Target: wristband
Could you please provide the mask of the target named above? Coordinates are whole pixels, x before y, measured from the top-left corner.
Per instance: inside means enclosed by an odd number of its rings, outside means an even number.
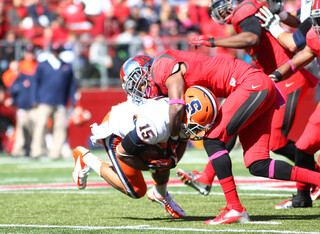
[[[215,39],[213,38],[209,38],[208,40],[210,43],[211,47],[215,47],[214,41]]]
[[[296,70],[291,60],[289,60],[288,63],[289,63],[291,68],[294,73]]]
[[[277,39],[277,38],[281,33],[285,32],[283,28],[279,25],[273,25],[275,26],[269,28],[271,29],[269,30],[272,36]]]
[[[173,99],[169,100],[169,105],[174,104],[181,104],[185,105],[185,103],[186,105],[185,100],[179,99]]]
[[[279,81],[283,80],[282,79],[282,74],[277,70],[276,70],[270,75],[272,75]]]

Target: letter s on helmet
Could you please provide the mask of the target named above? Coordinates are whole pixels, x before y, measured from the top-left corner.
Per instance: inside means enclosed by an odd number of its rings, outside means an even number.
[[[138,103],[140,103],[146,95],[146,88],[148,83],[148,79],[150,75],[150,69],[152,64],[154,60],[153,57],[145,55],[139,55],[128,59],[122,66],[120,72],[120,79],[122,83],[122,87],[128,95],[132,96],[133,100]],[[145,89],[143,90],[140,88],[145,84]]]
[[[199,86],[192,86],[187,89],[185,93],[186,111],[186,118],[185,122],[182,127],[187,135],[190,135],[190,140],[199,140],[203,139],[205,132],[209,131],[212,127],[215,120],[217,116],[219,108],[219,104],[215,96],[209,89]]]

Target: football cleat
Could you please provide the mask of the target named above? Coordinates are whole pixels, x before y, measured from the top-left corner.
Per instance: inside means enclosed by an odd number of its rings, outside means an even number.
[[[78,187],[79,189],[83,189],[86,188],[88,174],[93,170],[85,164],[83,160],[83,156],[90,152],[89,150],[83,147],[79,146],[73,150],[73,155],[75,162],[75,164],[73,172],[73,179],[75,183]]]
[[[320,198],[320,187],[318,186],[316,186],[311,192],[311,198],[312,200],[316,200]]]
[[[148,191],[148,199],[152,201],[152,202],[156,202],[158,203],[165,208],[166,211],[173,217],[185,217],[186,215],[186,214],[180,206],[174,201],[172,196],[167,192],[167,195],[164,197],[157,197],[155,194],[154,187]]]
[[[294,194],[292,200],[287,200],[281,203],[278,204],[273,208],[278,209],[282,209],[299,208],[303,208],[312,207],[312,201],[310,197],[305,199],[300,197],[298,197],[295,195]]]
[[[182,182],[187,185],[195,189],[201,194],[204,196],[210,195],[209,194],[211,189],[211,185],[210,185],[196,181],[201,175],[199,172],[193,170],[192,172],[186,172],[181,169],[177,169],[177,175]]]
[[[239,212],[233,209],[229,209],[227,205],[227,207],[220,209],[219,210],[219,211],[224,210],[224,212],[223,212],[214,219],[208,220],[204,222],[204,224],[211,225],[221,224],[236,223],[244,223],[249,222],[250,219],[245,207],[244,206],[242,212]]]

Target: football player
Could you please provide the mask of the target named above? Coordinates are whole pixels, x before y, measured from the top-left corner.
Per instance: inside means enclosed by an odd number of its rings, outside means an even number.
[[[107,163],[98,158],[89,151],[83,147],[77,147],[74,151],[75,166],[73,174],[74,181],[80,189],[85,189],[88,174],[93,170],[99,174],[102,178],[119,191],[133,198],[142,198],[148,190],[141,171],[151,171],[155,186],[148,191],[148,199],[158,203],[163,206],[170,215],[174,217],[184,217],[186,214],[174,200],[172,196],[167,192],[167,183],[169,179],[170,171],[181,158],[186,148],[189,136],[196,137],[199,132],[197,129],[205,130],[211,127],[214,117],[214,113],[218,112],[214,110],[215,98],[205,89],[200,87],[200,91],[193,91],[194,87],[189,89],[193,96],[187,100],[190,104],[201,98],[195,98],[206,92],[207,96],[201,100],[203,111],[197,110],[193,113],[190,113],[189,117],[183,125],[181,132],[182,137],[177,144],[174,151],[167,147],[170,135],[168,109],[169,107],[167,98],[159,97],[151,99],[141,99],[140,105],[138,106],[132,102],[131,97],[125,102],[113,107],[100,125],[94,124],[91,129],[92,133],[91,139],[94,145],[102,144],[106,151],[112,164]],[[140,86],[139,81],[144,77],[149,75],[149,63],[145,61],[152,61],[150,57],[146,56],[140,56],[128,60],[121,68],[121,77],[125,90],[130,89],[134,86]],[[195,125],[194,118],[198,121]]]
[[[273,74],[279,79],[285,80],[292,74],[305,66],[315,59],[315,58],[320,56],[320,17],[319,0],[314,0],[313,2],[310,16],[312,20],[312,27],[308,32],[306,36],[306,47],[300,52],[290,61],[279,67]],[[306,164],[306,168],[315,168],[314,155],[320,148],[320,140],[319,136],[320,132],[320,109],[319,104],[310,117],[303,133],[296,143],[297,150],[296,151],[296,165],[302,164]],[[311,198],[313,200],[317,199],[320,195],[319,187],[310,195],[310,185],[297,183],[297,195],[293,196],[292,200],[287,200],[275,206],[276,209],[291,208],[297,208],[296,204],[297,200],[309,206],[312,206]]]
[[[152,81],[154,88],[169,97],[169,120],[172,138],[179,138],[180,125],[184,118],[186,104],[184,98],[185,90],[194,85],[199,85],[213,89],[215,97],[226,98],[220,109],[212,129],[205,134],[204,141],[204,146],[224,192],[227,204],[222,213],[215,218],[205,222],[205,224],[220,224],[238,222],[247,222],[249,218],[247,211],[242,205],[238,196],[231,168],[231,160],[225,144],[237,133],[243,148],[245,165],[253,175],[275,179],[296,181],[318,185],[320,181],[320,173],[295,166],[280,160],[270,159],[268,144],[271,130],[271,123],[275,109],[284,104],[284,100],[273,81],[260,70],[256,69],[245,62],[228,55],[221,54],[210,57],[204,54],[174,50],[165,50],[156,57],[151,68]],[[149,88],[142,88],[144,96]]]
[[[230,37],[216,39],[203,35],[197,36],[190,41],[190,44],[197,45],[202,45],[212,47],[218,46],[223,47],[245,49],[249,52],[257,67],[265,73],[270,74],[278,67],[286,62],[293,57],[293,53],[282,47],[272,35],[261,26],[259,19],[255,14],[259,12],[259,9],[266,4],[255,0],[244,0],[236,6],[231,0],[213,0],[210,5],[212,18],[220,23],[232,24],[237,34]],[[302,100],[309,88],[315,86],[317,82],[317,78],[312,75],[309,71],[302,69],[293,75],[287,81],[279,81],[277,85],[286,99],[286,106],[275,110],[272,120],[269,148],[273,152],[284,156],[294,162],[295,148],[294,142],[288,138],[291,129],[296,118],[296,113],[299,109]],[[178,175],[181,179],[197,189],[201,194],[205,195],[209,193],[214,176],[214,172],[209,161],[204,170],[200,173],[196,171],[192,172],[177,171]]]
[[[263,6],[256,15],[263,23],[260,25],[270,32],[272,36],[274,36],[281,45],[287,49],[295,53],[304,48],[306,44],[306,35],[310,28],[311,28],[312,22],[310,17],[311,1],[301,1],[302,5],[300,10],[301,12],[300,17],[299,17],[302,22],[295,31],[294,33],[285,31],[280,25],[280,22],[283,22],[287,18],[289,13],[283,11],[279,14],[269,10],[267,7]]]

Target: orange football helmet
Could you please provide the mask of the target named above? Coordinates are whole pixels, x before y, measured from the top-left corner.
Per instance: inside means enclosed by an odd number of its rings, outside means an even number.
[[[186,134],[190,136],[190,140],[200,140],[204,138],[205,133],[211,129],[216,118],[218,113],[219,108],[219,104],[217,99],[213,93],[209,89],[199,86],[192,86],[187,89],[185,93],[186,111],[186,118],[185,122],[182,126]]]

